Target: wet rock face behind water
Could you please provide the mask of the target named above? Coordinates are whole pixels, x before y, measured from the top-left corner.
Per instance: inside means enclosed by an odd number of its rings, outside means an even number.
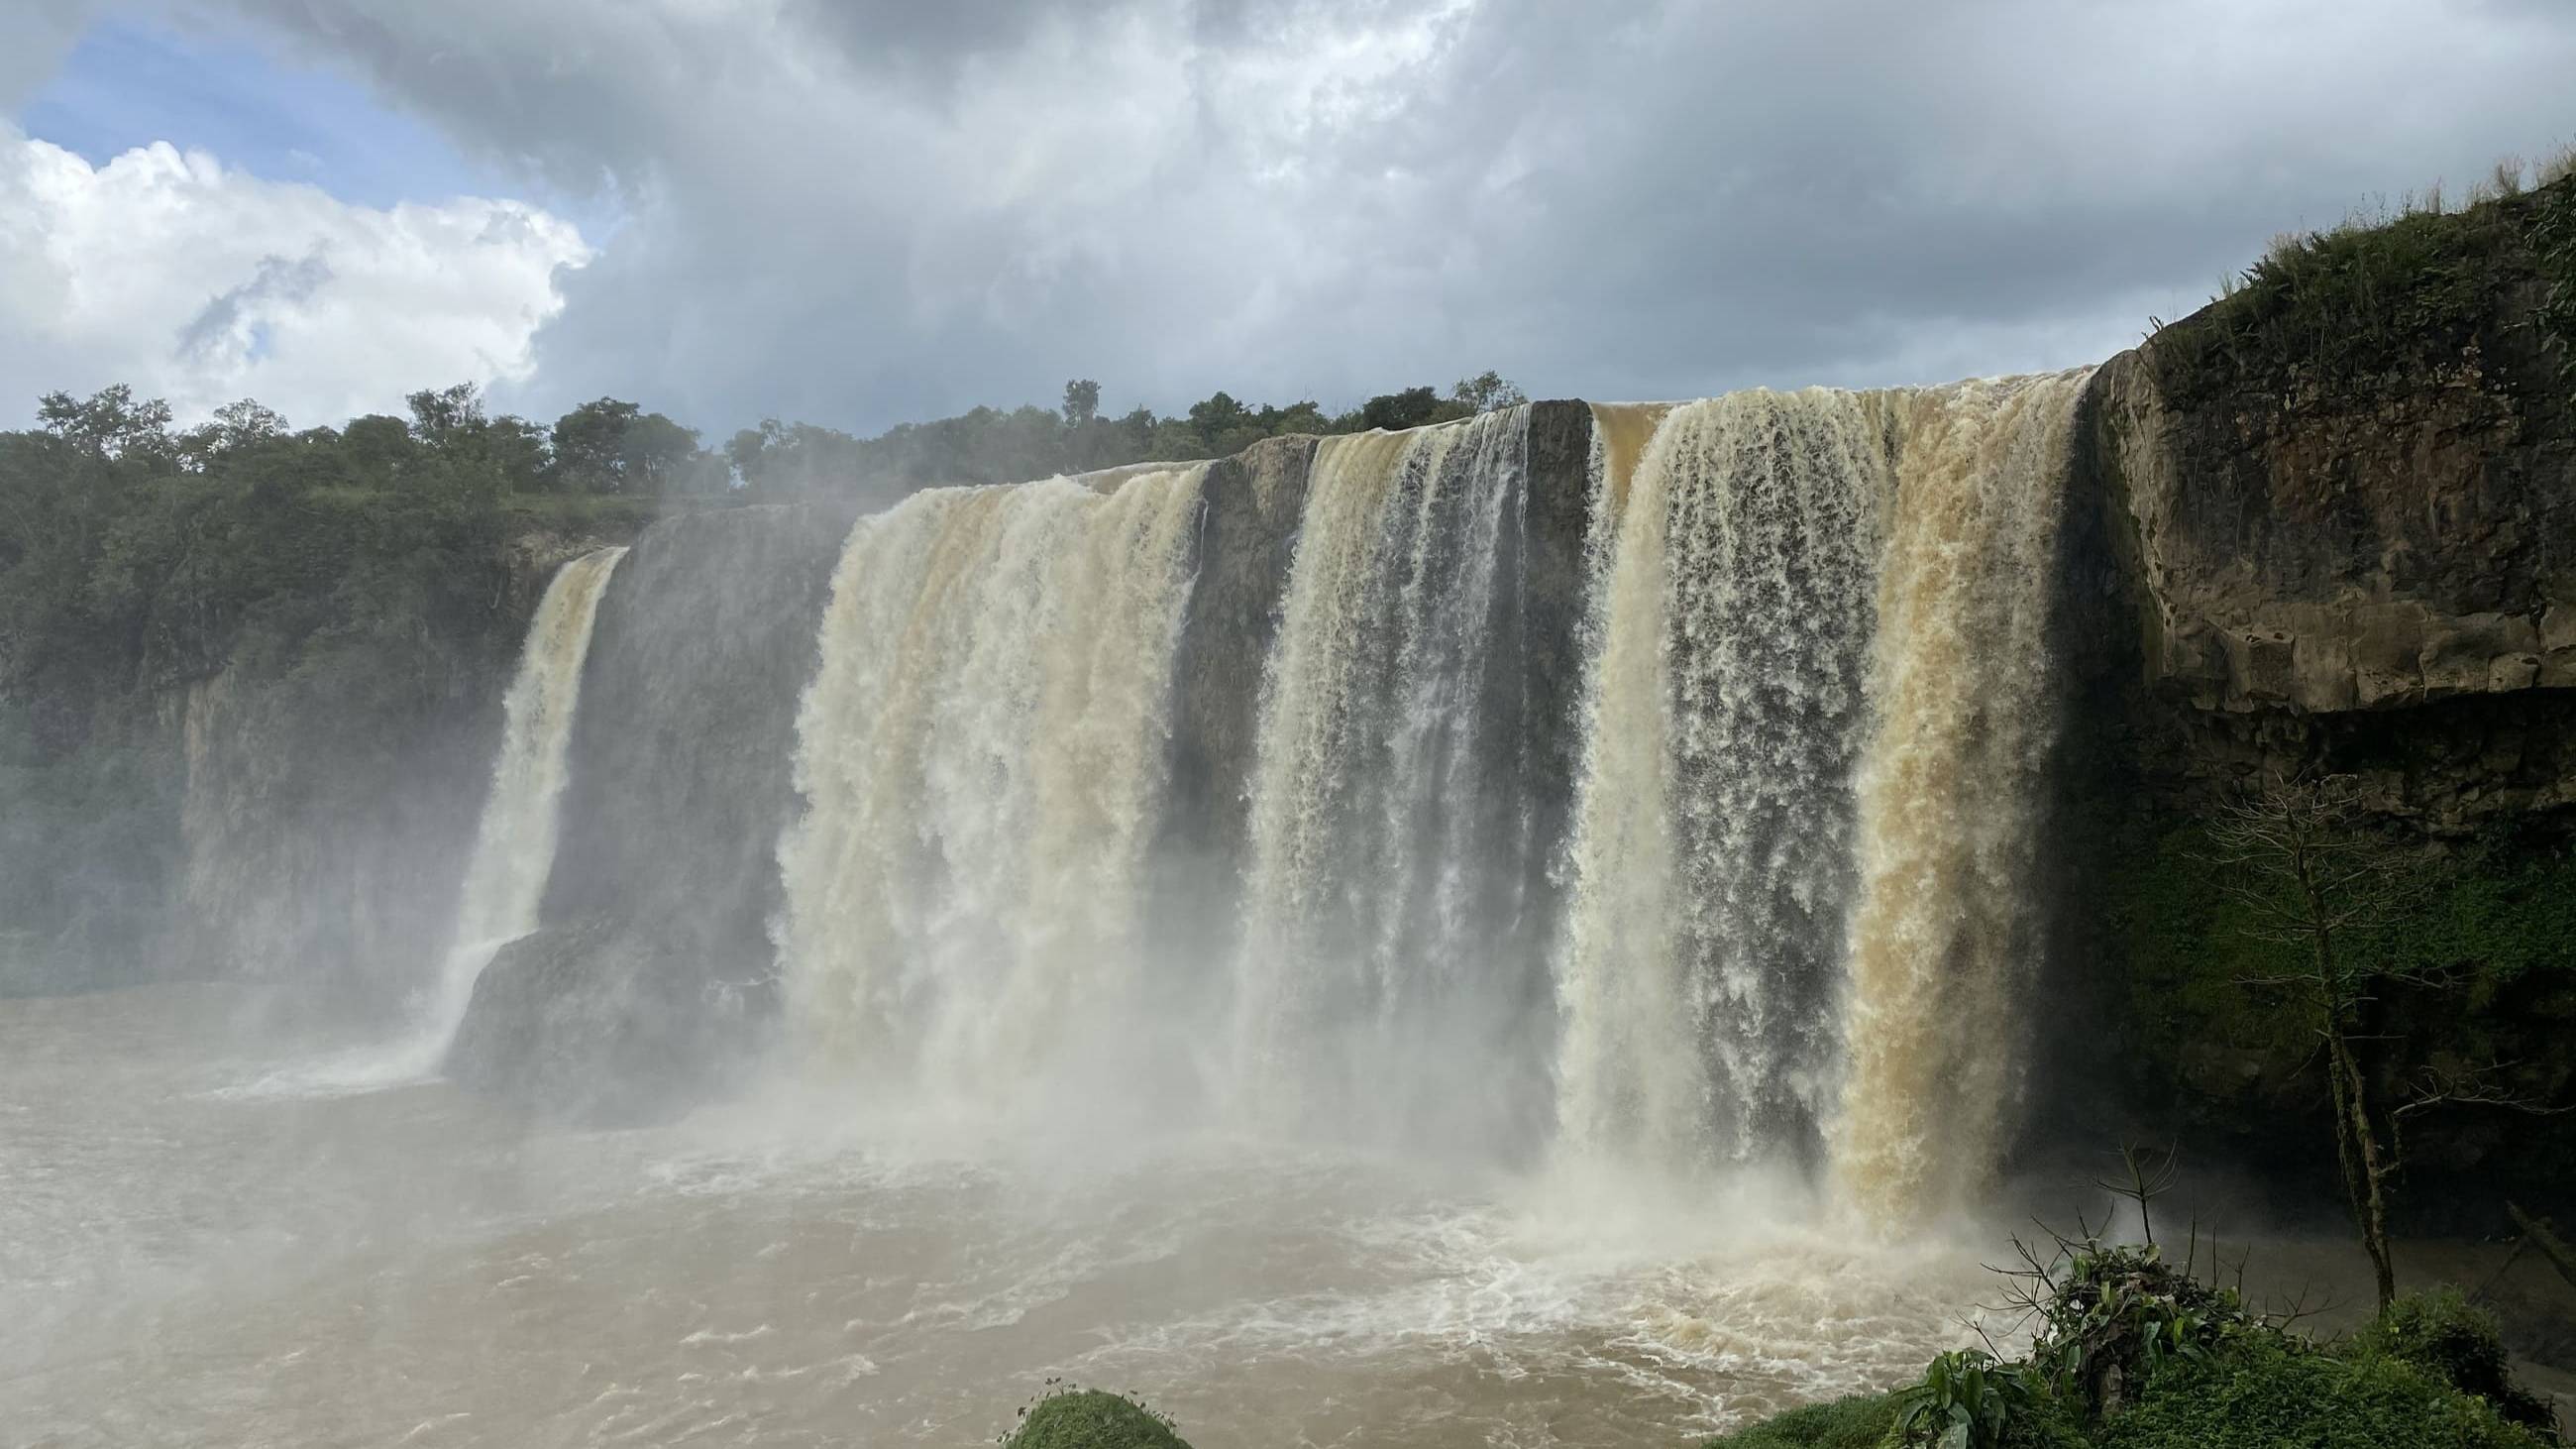
[[[596,1117],[610,1104],[656,1103],[720,1070],[775,1015],[768,923],[778,904],[776,840],[795,803],[791,772],[796,703],[813,670],[817,626],[828,580],[851,518],[845,509],[763,505],[670,518],[645,532],[619,567],[600,606],[574,727],[558,844],[537,935],[504,949],[482,973],[448,1068],[459,1080],[571,1116]]]

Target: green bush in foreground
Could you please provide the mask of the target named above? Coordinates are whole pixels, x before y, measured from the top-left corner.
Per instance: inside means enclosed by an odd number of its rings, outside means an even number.
[[[1920,1381],[1883,1395],[1854,1397],[1795,1410],[1713,1441],[1708,1449],[2317,1449],[2537,1449],[2557,1442],[2548,1404],[2514,1383],[2494,1323],[2451,1290],[2405,1297],[2350,1343],[2329,1350],[2241,1308],[2232,1293],[2205,1287],[2149,1249],[2085,1246],[2040,1273],[2034,1303],[2044,1323],[2029,1361],[2008,1363],[1974,1351],[1941,1355]]]
[[[1068,1390],[1047,1395],[1025,1410],[1017,1428],[999,1441],[1010,1449],[1189,1449],[1167,1418],[1127,1398],[1102,1391]]]
[[[1900,1410],[1895,1394],[1856,1396],[1794,1409],[1712,1442],[1712,1449],[1874,1449],[1885,1442]]]
[[[2505,1421],[2546,1430],[2554,1426],[2554,1413],[2546,1400],[2514,1383],[2495,1320],[2467,1302],[2455,1287],[2398,1299],[2380,1319],[2356,1338],[2354,1350],[2405,1363],[2438,1382],[2488,1401]]]
[[[2284,1334],[2251,1339],[2225,1357],[2179,1365],[2156,1379],[2135,1407],[2112,1417],[2092,1441],[2106,1449],[2444,1449],[2531,1449],[2544,1441],[2503,1421],[2485,1400],[2461,1393],[2401,1361],[2365,1352],[2347,1356],[2307,1350]]]

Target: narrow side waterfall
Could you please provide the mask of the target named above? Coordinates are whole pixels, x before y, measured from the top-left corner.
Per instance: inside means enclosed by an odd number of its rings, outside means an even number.
[[[1529,1008],[1544,1001],[1528,933],[1542,855],[1519,753],[1524,529],[1531,411],[1526,406],[1443,427],[1332,438],[1320,445],[1260,709],[1250,815],[1251,852],[1236,978],[1237,1084],[1253,1117],[1346,1135],[1409,1141],[1507,1140],[1536,1111],[1527,1089],[1544,1081]]]
[[[532,622],[516,673],[505,697],[503,738],[459,900],[448,956],[423,1020],[424,1046],[442,1052],[465,1011],[476,977],[500,946],[535,929],[555,851],[573,720],[601,597],[626,548],[599,549],[564,563],[550,582]]]
[[[1559,1063],[1561,1129],[1569,1148],[1667,1164],[1704,1164],[1804,1151],[1830,1085],[1831,1007],[1851,880],[1852,788],[1880,521],[1891,485],[1884,430],[1868,397],[1817,390],[1734,394],[1670,410],[1640,449],[1632,438],[1641,420],[1613,413],[1596,431],[1592,667],[1586,690],[1585,755],[1569,870],[1574,895],[1558,978],[1567,1023]]]
[[[1117,1051],[1116,1023],[1144,982],[1136,937],[1143,859],[1165,783],[1173,654],[1191,584],[1192,543],[1205,465],[1132,473],[1104,491],[1073,480],[923,493],[857,523],[847,539],[822,625],[820,663],[797,717],[796,783],[806,807],[778,844],[786,907],[776,927],[791,1022],[807,1050],[885,1080],[947,1097],[989,1100],[1027,1087],[1062,1050]]]
[[[1906,392],[1894,398],[1902,437],[1896,514],[1878,592],[1879,634],[1869,680],[1876,727],[1859,774],[1861,885],[1852,929],[1846,1028],[1850,1061],[1832,1151],[1844,1193],[1880,1218],[1955,1203],[1993,1169],[2011,1091],[2021,1018],[2012,999],[2038,960],[2034,857],[2047,758],[2058,728],[2046,642],[2053,554],[2063,511],[2075,408],[2090,370]]]

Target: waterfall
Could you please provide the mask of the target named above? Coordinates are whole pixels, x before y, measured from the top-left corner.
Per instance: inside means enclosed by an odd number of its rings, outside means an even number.
[[[2011,1081],[2007,996],[2035,958],[2031,872],[2041,776],[2052,732],[2043,635],[2072,416],[2082,374],[1879,393],[1741,393],[1666,410],[1598,409],[1592,474],[1582,775],[1565,873],[1571,897],[1556,969],[1564,1029],[1556,1068],[1562,1147],[1668,1166],[1827,1155],[1846,1194],[1877,1213],[1960,1193],[1993,1161]]]
[[[806,807],[778,842],[786,906],[776,928],[792,1024],[810,1054],[941,1096],[989,1099],[1021,1089],[1057,1048],[1082,1041],[1076,1017],[1108,1030],[1144,982],[1136,931],[1145,853],[1165,783],[1173,654],[1191,587],[1192,544],[1205,464],[1101,479],[924,492],[853,526],[841,556],[821,630],[820,664],[798,713],[795,780]]]
[[[1673,1163],[1745,1159],[1802,1147],[1827,1082],[1831,997],[1850,878],[1850,767],[1856,749],[1879,517],[1889,488],[1884,439],[1868,398],[1814,390],[1739,393],[1670,410],[1629,463],[1612,452],[1636,420],[1615,415],[1596,431],[1592,668],[1586,691],[1585,759],[1570,860],[1574,894],[1559,976],[1567,1023],[1560,1061],[1560,1121],[1569,1146]]]
[[[1542,852],[1521,767],[1520,577],[1531,411],[1526,406],[1440,427],[1329,438],[1319,446],[1259,712],[1250,811],[1251,851],[1235,980],[1238,1089],[1253,1114],[1274,1121],[1415,1140],[1507,1136],[1530,1107],[1515,1094],[1539,1080],[1528,1017],[1539,960],[1525,939]]]
[[[422,1046],[431,1052],[443,1051],[465,1011],[476,977],[500,946],[534,930],[555,850],[572,724],[600,599],[626,548],[605,548],[570,560],[551,579],[529,629],[518,668],[505,696],[503,737],[458,903],[449,952],[423,1020]]]
[[[2049,591],[2077,403],[2090,370],[1907,392],[1894,399],[1902,437],[1896,514],[1878,589],[1879,633],[1868,684],[1877,725],[1858,773],[1861,884],[1852,926],[1846,1030],[1850,1060],[1832,1143],[1837,1176],[1846,1195],[1881,1218],[1955,1204],[1994,1167],[2022,1020],[2013,1000],[2039,954],[2034,886],[2037,817],[2056,723],[2047,646]]]
[[[809,1056],[940,1101],[1023,1101],[1075,1068],[1127,1079],[1178,1061],[1250,1123],[1348,1140],[1519,1156],[1534,1148],[1693,1173],[1759,1163],[1825,1171],[1850,1201],[1880,1215],[1959,1198],[1994,1162],[2014,1084],[2009,1001],[2038,954],[2031,878],[2053,709],[2044,643],[2080,374],[1873,392],[1754,391],[1672,406],[1533,405],[1412,431],[1343,435],[1233,463],[920,494],[849,529],[794,729],[798,812],[776,841],[783,902],[772,924],[791,1032]],[[1183,638],[1246,642],[1245,659],[1179,664]],[[1177,833],[1169,816],[1232,811],[1240,826]]]

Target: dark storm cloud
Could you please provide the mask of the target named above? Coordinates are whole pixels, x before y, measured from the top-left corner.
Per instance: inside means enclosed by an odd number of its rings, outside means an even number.
[[[532,407],[615,391],[726,428],[771,412],[857,426],[1051,394],[1076,372],[1108,383],[1110,404],[1174,405],[1212,390],[1331,401],[1496,365],[1541,392],[1670,396],[1744,384],[1920,380],[2094,360],[2205,296],[2279,229],[2330,224],[2354,203],[2576,136],[2576,6],[2528,1],[2121,5],[2010,0],[1903,6],[1877,3],[1564,5],[1551,0],[964,0],[963,4],[563,0],[233,0],[232,8],[365,75],[391,103],[432,117],[465,147],[567,192],[613,197],[627,214],[542,337]]]

